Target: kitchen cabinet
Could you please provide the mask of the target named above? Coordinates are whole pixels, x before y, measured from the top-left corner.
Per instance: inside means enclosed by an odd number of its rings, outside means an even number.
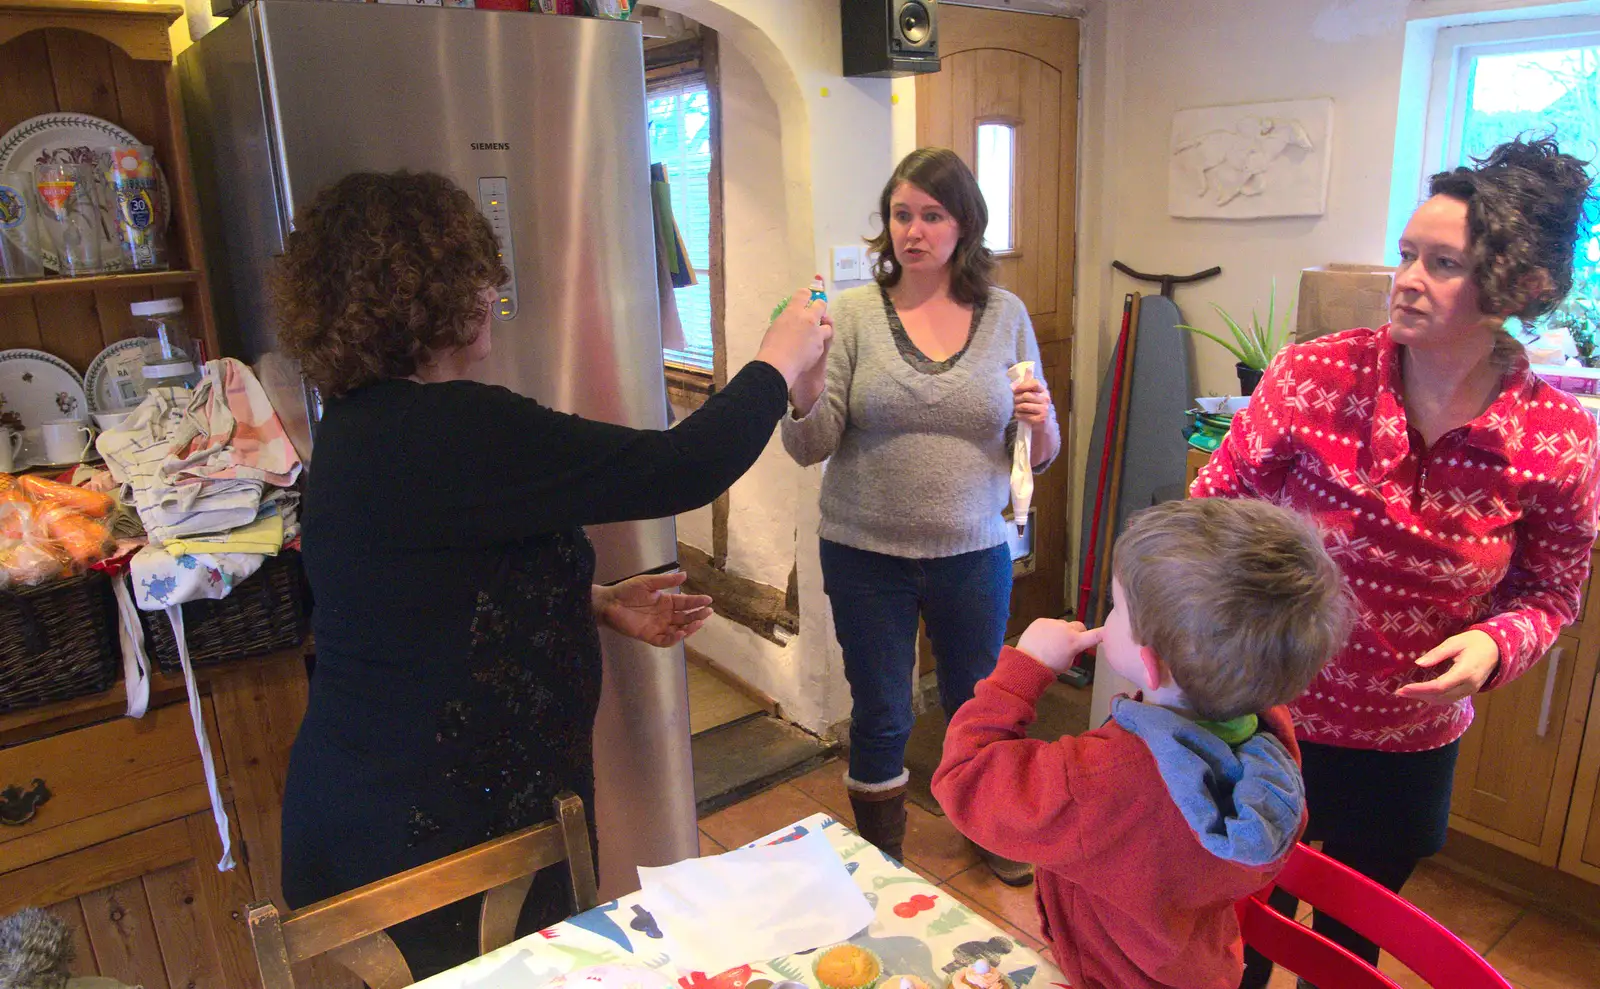
[[[1600,884],[1600,808],[1596,794],[1600,771],[1600,701],[1595,691],[1597,668],[1600,664],[1600,610],[1590,605],[1594,569],[1600,566],[1597,553],[1575,624],[1566,629],[1546,656],[1514,683],[1474,698],[1476,719],[1462,740],[1449,823],[1457,831],[1530,860]]]
[[[1575,783],[1559,863],[1561,870],[1600,885],[1600,690],[1595,690],[1591,683],[1582,747],[1577,766]]]
[[[1595,675],[1595,648],[1572,634],[1563,634],[1540,662],[1513,683],[1474,697],[1475,720],[1462,740],[1456,768],[1450,826],[1548,866],[1557,866],[1573,792],[1573,781],[1588,713],[1589,690]]]
[[[156,676],[149,710],[143,719],[126,719],[124,689],[0,716],[0,788],[42,780],[52,795],[25,824],[0,828],[0,916],[30,905],[50,908],[73,928],[79,947],[74,975],[100,974],[149,989],[247,989],[258,984],[244,916],[247,903],[270,898],[280,902],[280,818],[289,750],[305,710],[307,685],[304,648],[197,670],[202,708],[230,821],[235,869],[219,873],[220,841],[210,808],[181,677]]]

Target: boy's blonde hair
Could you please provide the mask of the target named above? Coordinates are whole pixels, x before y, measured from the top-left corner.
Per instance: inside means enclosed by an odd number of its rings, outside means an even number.
[[[1169,668],[1174,681],[1202,719],[1226,720],[1289,702],[1304,692],[1325,663],[1344,646],[1353,614],[1342,574],[1327,552],[1314,525],[1302,515],[1263,501],[1207,498],[1164,503],[1135,514],[1114,549],[1113,570],[1121,587],[1134,641],[1153,650]]]

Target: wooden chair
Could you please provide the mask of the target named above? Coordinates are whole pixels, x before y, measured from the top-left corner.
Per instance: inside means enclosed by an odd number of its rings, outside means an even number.
[[[582,799],[567,791],[554,799],[555,818],[283,915],[271,902],[257,902],[248,907],[248,925],[264,989],[296,989],[291,967],[323,953],[355,974],[372,989],[401,989],[414,981],[405,959],[383,929],[478,893],[486,893],[480,916],[479,953],[484,953],[511,942],[521,907],[537,871],[566,860],[573,890],[575,913],[595,907],[599,896]]]
[[[1435,989],[1513,989],[1476,951],[1408,901],[1359,873],[1305,845],[1298,844],[1275,884],[1318,910],[1326,912],[1390,953]],[[1396,983],[1340,946],[1267,906],[1271,885],[1236,905],[1245,944],[1322,989],[1399,989]]]

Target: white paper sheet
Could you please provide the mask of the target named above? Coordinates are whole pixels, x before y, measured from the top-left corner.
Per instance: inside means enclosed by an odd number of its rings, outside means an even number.
[[[716,974],[750,961],[768,959],[844,941],[869,926],[874,911],[823,834],[814,832],[793,841],[684,861],[667,867],[640,867],[641,897],[670,946],[666,950],[682,970]]]

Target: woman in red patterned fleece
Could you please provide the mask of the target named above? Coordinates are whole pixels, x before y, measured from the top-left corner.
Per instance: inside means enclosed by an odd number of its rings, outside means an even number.
[[[1458,740],[1473,719],[1471,695],[1509,683],[1539,659],[1574,618],[1596,535],[1596,424],[1576,401],[1533,376],[1521,348],[1503,329],[1506,318],[1532,319],[1550,313],[1571,290],[1574,243],[1591,184],[1582,164],[1546,140],[1503,144],[1474,167],[1439,173],[1403,233],[1388,326],[1347,331],[1286,349],[1274,362],[1223,444],[1191,487],[1192,496],[1259,497],[1298,508],[1314,517],[1356,600],[1360,617],[1346,647],[1291,708],[1303,755],[1310,816],[1307,840],[1322,839],[1327,853],[1397,891],[1420,860],[1443,847]],[[1379,949],[1331,918],[1317,915],[1313,928],[1375,963]],[[1243,986],[1264,986],[1272,966],[1252,953]]]

